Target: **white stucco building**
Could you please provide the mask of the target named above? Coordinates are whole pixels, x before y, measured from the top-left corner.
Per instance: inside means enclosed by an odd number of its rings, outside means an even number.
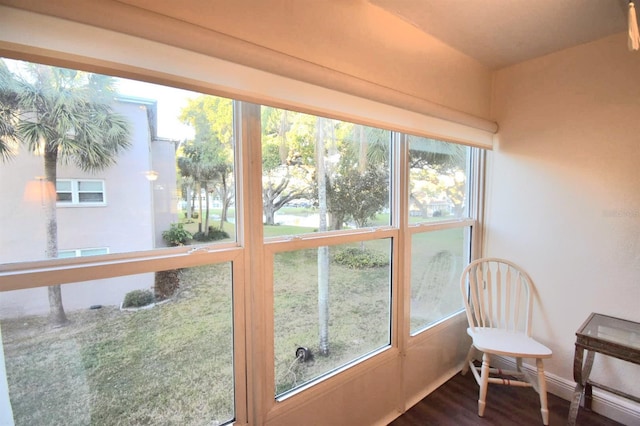
[[[156,100],[119,96],[113,108],[129,120],[131,132],[131,147],[118,157],[116,165],[95,173],[85,172],[72,165],[59,163],[57,170],[57,216],[59,257],[92,256],[146,250],[164,245],[161,234],[176,217],[176,194],[175,141],[159,138],[156,134],[157,105]],[[0,218],[5,225],[1,229],[0,262],[6,263],[45,259],[46,234],[43,202],[47,192],[42,178],[44,174],[42,158],[31,154],[21,147],[19,153],[10,161],[0,166],[0,192],[4,196],[0,207]],[[153,287],[153,273],[87,283],[63,285],[63,302],[66,310],[84,309],[94,305],[118,305],[129,290]],[[49,308],[46,287],[4,293],[0,294],[0,318],[34,314],[46,314]]]

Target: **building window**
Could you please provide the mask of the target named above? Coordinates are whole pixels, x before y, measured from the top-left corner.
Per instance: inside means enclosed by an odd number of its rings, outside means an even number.
[[[80,204],[85,205],[89,204],[96,205],[102,205],[106,204],[104,181],[100,180],[62,180],[58,179],[56,183],[57,204],[62,205],[76,205]]]
[[[68,258],[90,256],[101,255],[109,253],[109,249],[105,247],[103,248],[91,248],[81,249],[63,250],[59,250],[58,257],[61,258]]]

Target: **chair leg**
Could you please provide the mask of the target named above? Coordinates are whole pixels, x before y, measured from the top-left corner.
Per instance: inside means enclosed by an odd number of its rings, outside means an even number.
[[[490,357],[487,353],[483,353],[482,361],[481,374],[481,379],[479,395],[478,406],[478,416],[483,417],[485,409],[486,402],[486,398],[488,387]]]
[[[462,376],[466,374],[470,366],[470,361],[471,363],[475,350],[475,349],[473,345],[471,345],[466,358],[463,366],[461,372]]]
[[[545,380],[543,361],[542,359],[536,359],[538,378],[539,393],[541,408],[541,412],[543,423],[545,426],[549,424],[549,413],[547,403],[547,399],[546,378]]]

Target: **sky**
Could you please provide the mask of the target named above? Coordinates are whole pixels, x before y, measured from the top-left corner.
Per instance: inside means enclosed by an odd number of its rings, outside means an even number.
[[[188,99],[196,97],[200,95],[199,93],[139,81],[117,78],[117,89],[120,94],[157,100],[158,124],[158,137],[180,140],[192,139],[194,135],[193,129],[189,126],[182,124],[177,117],[181,114],[181,109],[187,105]]]

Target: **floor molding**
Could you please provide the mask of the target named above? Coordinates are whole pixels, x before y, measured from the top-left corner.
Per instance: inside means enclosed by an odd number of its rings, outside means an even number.
[[[593,387],[593,400],[592,409],[597,413],[626,425],[640,425],[640,405],[633,402]],[[545,372],[548,392],[566,400],[571,400],[576,384],[575,382],[547,372]],[[514,369],[516,366],[515,360],[508,358],[497,356],[492,358],[492,365],[505,369]],[[535,366],[528,364],[523,364],[523,368],[526,372],[535,376],[536,372]]]

